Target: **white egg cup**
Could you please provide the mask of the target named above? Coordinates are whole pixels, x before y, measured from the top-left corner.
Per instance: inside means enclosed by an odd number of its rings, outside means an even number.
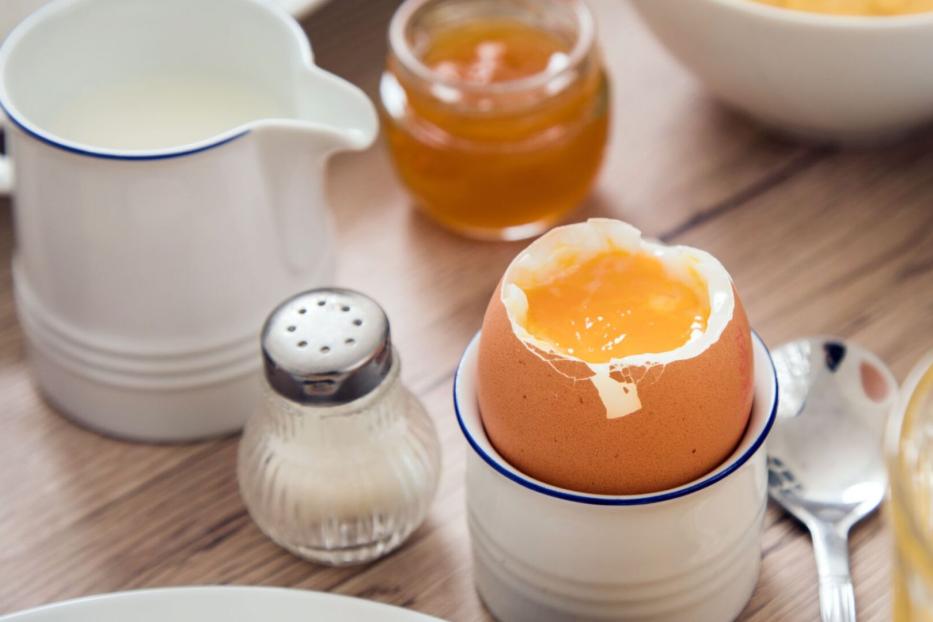
[[[469,445],[466,470],[467,511],[474,559],[474,576],[478,593],[496,619],[511,622],[544,622],[563,620],[630,620],[658,622],[721,622],[736,618],[749,600],[757,582],[761,555],[760,541],[767,500],[767,470],[764,443],[774,421],[777,405],[777,381],[769,352],[759,337],[753,334],[755,377],[754,405],[746,432],[733,454],[714,471],[681,487],[647,495],[613,496],[580,493],[547,484],[517,471],[499,455],[484,432],[476,399],[478,336],[468,345],[455,377],[454,400],[458,421]]]

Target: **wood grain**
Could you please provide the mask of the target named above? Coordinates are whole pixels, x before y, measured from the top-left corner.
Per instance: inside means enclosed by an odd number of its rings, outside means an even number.
[[[135,446],[104,438],[70,424],[46,407],[31,384],[12,302],[9,259],[13,246],[10,209],[0,206],[0,614],[73,596],[138,587],[220,583],[275,585],[327,590],[403,605],[457,622],[488,619],[472,587],[462,488],[465,448],[450,407],[451,377],[462,349],[478,327],[492,287],[520,245],[471,243],[436,228],[411,209],[380,144],[364,154],[338,158],[331,167],[330,190],[340,236],[340,283],[369,292],[386,306],[404,365],[404,379],[423,399],[438,425],[444,448],[442,484],[428,521],[399,552],[363,568],[337,569],[314,566],[288,555],[259,534],[239,500],[234,474],[236,438],[182,446]],[[668,241],[696,245],[715,253],[732,273],[756,329],[772,345],[803,334],[832,333],[857,340],[888,360],[899,379],[933,342],[933,133],[882,150],[845,151],[788,143],[718,105],[659,48],[620,0],[593,0],[613,87],[613,131],[607,162],[596,193],[578,216],[599,215],[623,218]],[[772,507],[767,517],[761,579],[742,619],[756,622],[817,620],[816,579],[808,538],[801,528]],[[365,87],[374,96],[385,50],[384,32],[395,3],[387,0],[337,0],[305,21],[319,63]],[[889,619],[889,541],[883,518],[875,515],[852,532],[853,569],[861,621]]]

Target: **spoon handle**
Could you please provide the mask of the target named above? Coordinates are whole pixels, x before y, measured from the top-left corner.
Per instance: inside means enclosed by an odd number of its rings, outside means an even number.
[[[810,526],[820,584],[820,605],[822,622],[856,622],[856,611],[853,586],[849,566],[847,536],[847,530],[828,524],[818,523]]]
[[[853,585],[849,577],[820,577],[820,605],[822,622],[856,622],[856,617]]]

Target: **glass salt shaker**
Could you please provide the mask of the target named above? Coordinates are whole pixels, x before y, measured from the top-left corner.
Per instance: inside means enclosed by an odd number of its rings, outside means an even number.
[[[332,565],[362,563],[375,559],[398,547],[423,521],[438,484],[440,456],[439,441],[433,423],[418,399],[405,388],[399,378],[400,361],[390,341],[389,321],[380,306],[362,293],[340,289],[318,289],[296,295],[275,308],[261,332],[266,382],[262,408],[247,422],[239,449],[238,474],[241,495],[252,517],[263,532],[281,546],[304,559]]]

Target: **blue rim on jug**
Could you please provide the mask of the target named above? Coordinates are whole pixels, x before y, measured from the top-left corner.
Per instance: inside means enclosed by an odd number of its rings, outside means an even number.
[[[630,506],[645,505],[672,500],[689,495],[704,489],[724,479],[744,465],[755,453],[761,449],[775,421],[778,404],[778,390],[777,377],[770,353],[764,342],[756,332],[752,331],[753,339],[763,348],[768,360],[774,398],[765,422],[757,436],[748,448],[737,458],[730,457],[727,466],[718,468],[703,478],[681,487],[660,492],[641,495],[604,495],[580,493],[549,485],[502,466],[503,458],[497,459],[482,448],[464,422],[458,397],[465,358],[478,338],[478,334],[471,342],[459,362],[455,376],[453,390],[453,398],[456,417],[461,430],[471,447],[482,460],[502,476],[530,490],[556,498],[577,503],[608,506]]]
[[[44,144],[73,154],[110,160],[145,161],[169,159],[198,154],[229,143],[250,133],[250,129],[240,126],[207,139],[179,147],[131,151],[84,146],[52,136],[29,123],[10,102],[2,77],[6,64],[5,49],[16,44],[33,23],[60,12],[84,0],[58,0],[43,6],[22,20],[0,43],[0,109],[15,126],[29,136]],[[245,0],[267,9],[298,37],[301,60],[306,65],[311,65],[312,59],[310,44],[294,18],[279,6],[259,0]]]

